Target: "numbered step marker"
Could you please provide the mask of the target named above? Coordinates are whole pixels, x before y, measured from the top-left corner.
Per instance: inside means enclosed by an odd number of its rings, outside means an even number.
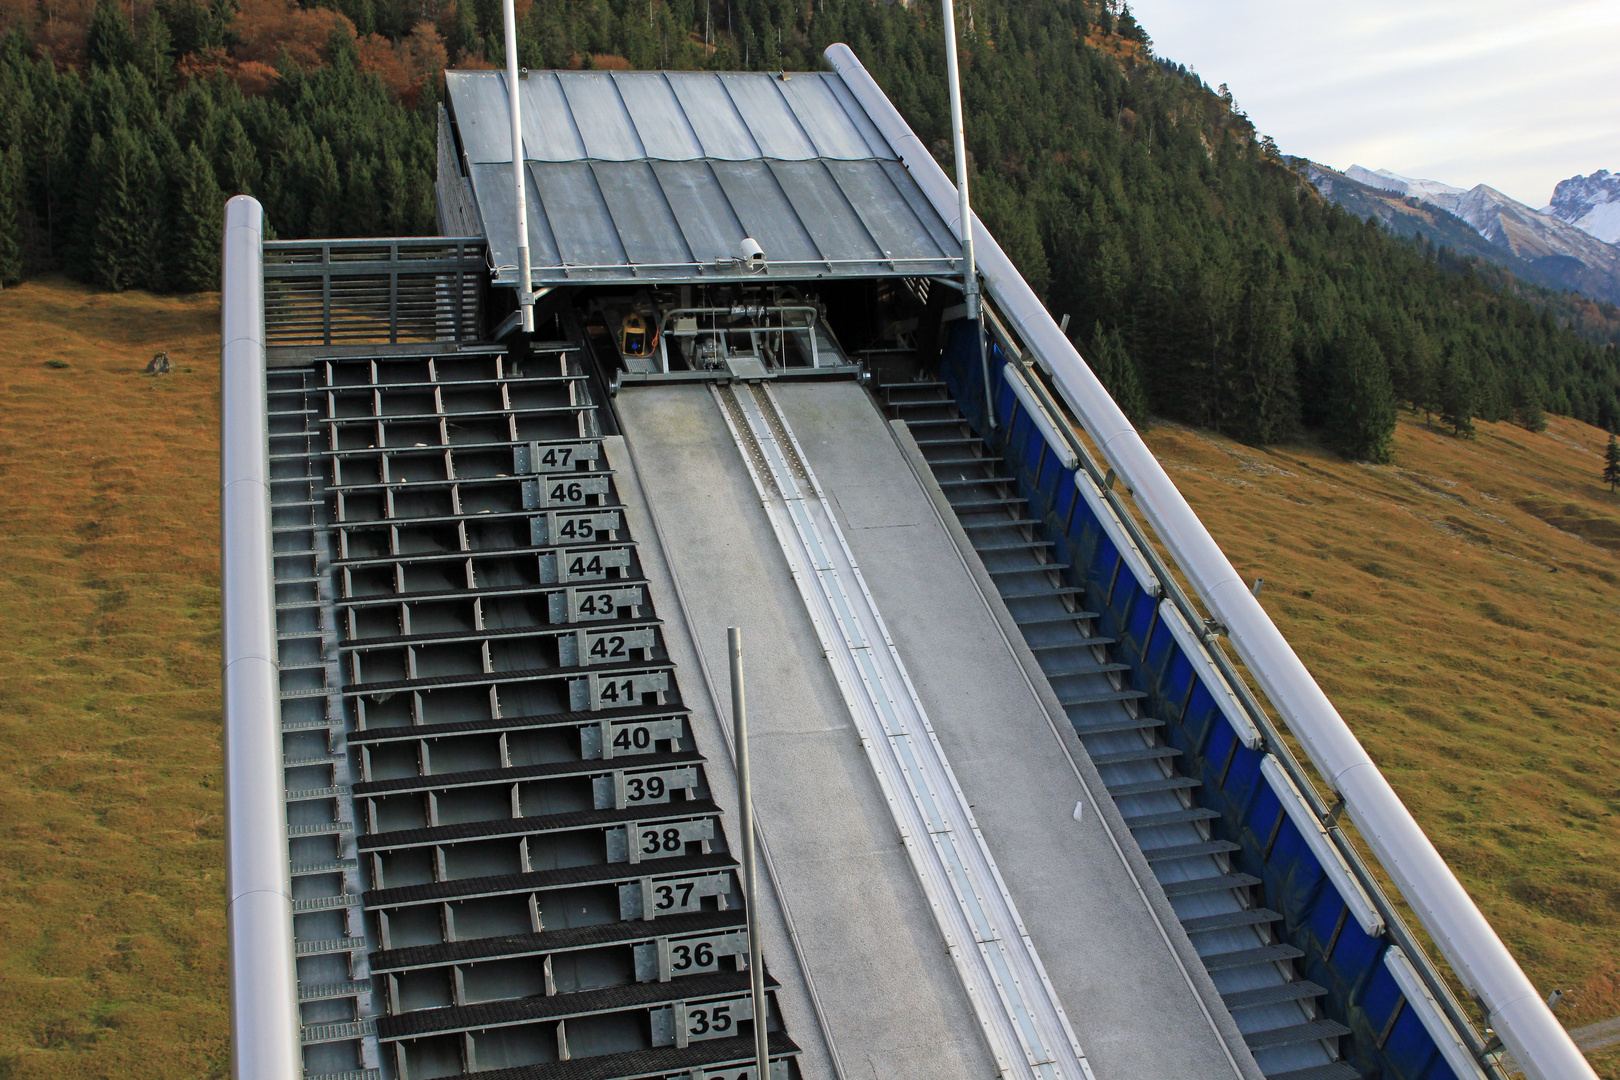
[[[619,618],[619,609],[630,608],[632,618],[643,603],[641,586],[621,586],[617,587],[571,587],[548,596],[550,622],[554,624],[609,620]]]
[[[583,507],[589,496],[607,494],[609,487],[609,478],[603,474],[574,478],[567,476],[551,476],[536,480],[525,480],[522,484],[523,509],[543,509],[561,507]]]
[[[605,759],[657,752],[658,743],[664,740],[677,745],[685,732],[683,719],[678,716],[648,721],[602,722],[597,725],[581,729],[582,758],[586,760]]]
[[[578,666],[650,659],[650,651],[655,645],[657,631],[652,627],[608,631],[579,631],[572,635],[559,638],[559,663],[565,666]],[[639,649],[643,655],[635,655]]]
[[[565,549],[541,553],[539,559],[541,584],[560,584],[605,580],[611,571],[618,571],[620,576],[627,574],[630,566],[630,552],[628,548],[600,548],[596,549]]]
[[[620,518],[617,511],[596,511],[584,513],[566,513],[550,512],[530,518],[530,543],[534,546],[561,545],[573,542],[598,542],[611,541],[620,527]]]
[[[645,694],[659,694],[657,703],[661,704],[662,695],[669,688],[669,673],[664,671],[608,675],[590,674],[586,677],[569,681],[570,708],[575,711],[595,711],[641,705]]]
[[[514,473],[521,474],[561,472],[574,471],[582,465],[593,465],[600,458],[600,441],[576,441],[572,442],[540,443],[534,442],[514,447]]]

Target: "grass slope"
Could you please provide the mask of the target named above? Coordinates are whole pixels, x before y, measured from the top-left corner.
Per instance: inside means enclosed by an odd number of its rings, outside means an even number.
[[[1146,439],[1246,580],[1265,578],[1261,600],[1537,985],[1576,989],[1559,1012],[1574,1027],[1620,1014],[1620,616],[1620,500],[1599,483],[1606,432],[1556,417],[1540,435],[1506,424],[1480,424],[1476,440],[1456,440],[1403,413],[1392,466],[1354,465],[1309,445],[1258,450],[1200,431],[1169,425],[1153,427]],[[1620,1079],[1620,1051],[1594,1055],[1604,1076]]]
[[[0,977],[0,1079],[223,1076],[227,1072],[217,658],[217,300],[98,294],[55,280],[0,293],[0,386],[8,421],[0,436]],[[1354,466],[1306,445],[1259,451],[1204,433],[1162,424],[1148,439],[1244,575],[1268,580],[1262,599],[1539,985],[1578,988],[1563,1016],[1573,1026],[1620,1013],[1620,763],[1615,688],[1620,685],[1620,503],[1597,484],[1604,434],[1555,418],[1545,435],[1483,424],[1477,441],[1457,441],[1403,418],[1393,467]],[[165,378],[139,374],[154,350],[167,350],[179,369]],[[1603,1076],[1620,1080],[1620,1052],[1599,1055]]]
[[[217,299],[96,294],[58,280],[0,292],[0,390],[6,421],[0,433],[0,983],[0,1078],[209,1077],[228,1074],[218,691]],[[140,373],[156,349],[167,350],[178,371],[159,378]]]

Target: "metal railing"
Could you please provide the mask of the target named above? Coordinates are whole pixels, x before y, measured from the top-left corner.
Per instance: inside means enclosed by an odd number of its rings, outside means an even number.
[[[272,347],[480,340],[482,330],[483,298],[489,278],[485,241],[480,237],[409,237],[385,238],[265,241],[263,264],[266,345]]]

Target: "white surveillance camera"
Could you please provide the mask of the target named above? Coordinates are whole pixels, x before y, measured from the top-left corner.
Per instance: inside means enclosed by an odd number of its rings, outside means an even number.
[[[740,243],[740,256],[743,263],[753,266],[762,266],[765,262],[765,254],[757,241],[751,237],[744,237]]]

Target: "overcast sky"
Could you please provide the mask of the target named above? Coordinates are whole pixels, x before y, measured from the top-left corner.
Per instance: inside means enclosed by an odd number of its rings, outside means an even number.
[[[1226,82],[1261,133],[1273,135],[1282,150],[1340,169],[1356,164],[1468,188],[1483,182],[1535,208],[1545,206],[1557,181],[1604,168],[1620,173],[1620,0],[1141,0],[1131,0],[1132,10],[1153,39],[1155,53],[1194,68],[1212,88]]]

